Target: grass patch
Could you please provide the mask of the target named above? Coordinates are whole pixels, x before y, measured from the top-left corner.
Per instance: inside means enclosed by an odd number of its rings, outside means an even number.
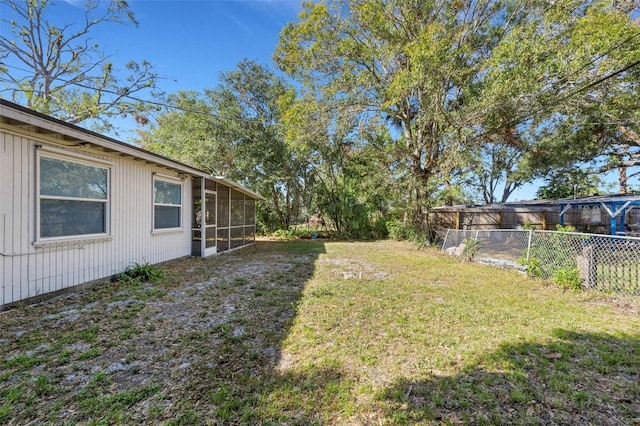
[[[152,284],[135,280],[81,293],[75,298],[12,310],[0,317],[0,336],[6,349],[0,367],[0,423],[113,424],[349,424],[632,424],[640,415],[640,301],[620,300],[587,292],[566,292],[557,286],[525,278],[512,271],[456,261],[431,250],[399,242],[293,241],[260,241],[254,246],[206,259],[181,259],[163,266],[162,276]]]
[[[21,353],[5,358],[4,364],[3,368],[12,369],[19,371],[27,370],[41,363],[42,359],[33,356],[25,353]]]
[[[100,355],[100,348],[96,347],[93,347],[82,353],[78,356],[79,361],[80,360],[86,360],[90,359],[95,358]]]

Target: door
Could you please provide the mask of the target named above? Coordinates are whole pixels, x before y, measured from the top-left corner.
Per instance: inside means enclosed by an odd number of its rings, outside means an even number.
[[[202,229],[204,230],[203,235],[203,244],[202,251],[205,257],[217,253],[216,238],[216,207],[217,199],[215,191],[205,190],[204,193],[203,202]]]

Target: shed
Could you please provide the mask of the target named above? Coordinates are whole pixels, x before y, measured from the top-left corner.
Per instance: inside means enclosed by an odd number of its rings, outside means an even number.
[[[609,233],[612,235],[627,235],[636,236],[640,235],[640,196],[636,195],[631,195],[621,194],[619,195],[597,196],[584,197],[571,199],[560,199],[555,202],[560,206],[560,224],[564,225],[566,213],[571,209],[579,209],[584,222],[590,223],[596,221],[595,225],[600,225],[602,212],[606,213],[609,220]]]
[[[114,275],[137,263],[156,263],[191,255],[203,257],[251,244],[255,241],[255,204],[262,196],[225,177],[216,176],[137,147],[61,121],[4,100],[0,100],[0,306],[42,295]]]
[[[581,231],[595,233],[608,233],[614,235],[640,235],[640,195],[608,195],[606,196],[592,196],[551,200],[538,200],[511,202],[501,204],[444,206],[434,208],[430,214],[432,223],[444,228],[481,230],[488,229],[511,229],[528,226],[544,230],[555,230],[557,225],[570,225]]]

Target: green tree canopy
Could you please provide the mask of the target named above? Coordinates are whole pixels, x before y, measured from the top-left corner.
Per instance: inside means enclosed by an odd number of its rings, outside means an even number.
[[[525,20],[534,7],[530,2],[501,1],[497,0],[460,2],[444,1],[417,2],[404,0],[350,1],[338,1],[307,3],[298,23],[289,24],[282,32],[276,54],[280,67],[295,78],[319,91],[329,93],[361,108],[363,116],[373,114],[386,117],[398,130],[397,142],[404,153],[410,172],[415,203],[416,224],[424,225],[428,217],[426,213],[440,187],[450,187],[452,173],[461,168],[459,152],[464,149],[469,129],[475,128],[480,112],[466,108],[478,94],[477,85],[484,77],[495,47],[516,27]]]
[[[242,60],[233,71],[220,74],[220,85],[201,94],[182,92],[169,97],[172,107],[158,118],[158,123],[152,130],[140,133],[142,146],[152,151],[172,157],[217,175],[222,175],[242,183],[265,195],[269,200],[268,206],[258,212],[259,216],[270,216],[270,209],[275,215],[276,227],[287,229],[293,215],[299,208],[300,193],[304,184],[299,163],[286,142],[281,124],[282,111],[286,108],[291,98],[293,89],[266,67],[250,60]],[[262,222],[271,222],[270,218]]]
[[[319,99],[331,99],[359,114],[361,123],[379,117],[387,120],[397,146],[410,172],[409,199],[414,198],[416,224],[427,225],[425,212],[437,199],[451,199],[438,194],[461,194],[454,188],[472,182],[486,202],[506,201],[516,188],[535,178],[543,177],[554,170],[579,166],[611,150],[627,154],[635,129],[629,130],[630,123],[637,123],[638,43],[628,43],[639,30],[630,15],[638,10],[637,2],[585,1],[438,1],[418,2],[403,0],[350,1],[330,0],[306,4],[298,21],[284,28],[275,55],[280,67]],[[627,123],[626,133],[619,127],[608,141],[592,128],[594,109],[600,122],[613,119]]]

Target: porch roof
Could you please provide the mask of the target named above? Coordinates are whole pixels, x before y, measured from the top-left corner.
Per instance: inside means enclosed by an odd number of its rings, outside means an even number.
[[[594,196],[571,199],[558,199],[553,202],[561,207],[560,220],[562,224],[564,220],[564,215],[570,208],[589,207],[593,206],[602,208],[606,212],[610,218],[610,233],[613,235],[625,235],[629,233],[635,234],[636,232],[629,232],[625,223],[625,219],[627,211],[640,206],[640,196],[634,195],[621,194],[619,195],[614,195]]]

